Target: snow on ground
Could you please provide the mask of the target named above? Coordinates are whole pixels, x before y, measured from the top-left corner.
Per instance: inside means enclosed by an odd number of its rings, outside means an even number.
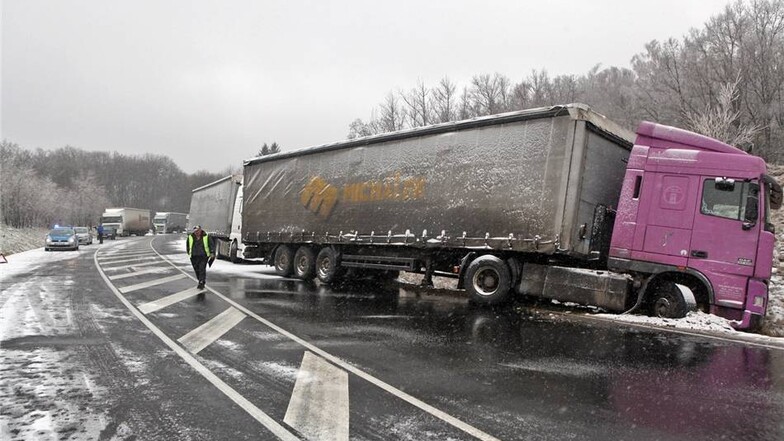
[[[3,404],[0,419],[0,439],[92,439],[98,439],[108,420],[106,414],[85,409],[83,403],[103,399],[110,391],[96,385],[97,375],[83,371],[83,367],[73,361],[71,355],[63,349],[79,343],[79,332],[72,316],[63,306],[62,287],[73,283],[73,275],[54,276],[29,282],[22,280],[11,281],[12,276],[46,266],[52,262],[78,258],[79,251],[46,252],[40,248],[8,256],[8,263],[0,264],[0,351],[0,400]]]
[[[39,247],[43,247],[45,236],[49,230],[44,228],[33,228],[19,229],[7,226],[0,222],[0,253],[7,256],[14,253],[17,253]]]

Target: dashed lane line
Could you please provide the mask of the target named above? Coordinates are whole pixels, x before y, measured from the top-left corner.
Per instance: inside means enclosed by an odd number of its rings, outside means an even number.
[[[186,277],[183,273],[178,275],[176,275],[154,280],[119,288],[119,291],[124,294],[146,288],[155,286],[177,280],[182,279]]]
[[[122,252],[106,253],[102,253],[102,257],[99,257],[99,261],[104,260],[118,258],[136,257],[137,256],[150,255],[149,251],[138,251],[136,252]]]
[[[226,310],[207,322],[178,339],[181,344],[192,353],[196,354],[211,344],[235,326],[247,316],[235,308],[231,307]]]
[[[137,268],[142,267],[154,265],[166,264],[168,266],[172,266],[169,262],[162,260],[156,260],[158,261],[139,263],[138,264],[134,263],[128,265],[124,265],[111,267],[101,268],[105,271],[115,271],[125,269]]]
[[[407,393],[402,391],[363,371],[335,356],[321,349],[299,337],[291,333],[253,312],[217,291],[208,286],[204,288],[216,295],[235,308],[288,338],[337,366],[363,379],[387,392],[458,429],[483,441],[499,441],[497,438],[439,409],[422,401]],[[151,239],[148,246],[159,256],[167,261],[189,278],[196,280],[195,278],[166,257],[153,248]]]
[[[128,310],[149,329],[165,344],[208,381],[226,396],[239,406],[277,437],[285,441],[300,441],[299,437],[280,424],[232,388],[200,362],[190,353],[186,349],[179,345],[151,322],[148,318],[132,305],[111,282],[98,265],[97,253],[94,253],[94,262],[102,278],[113,293]]]
[[[109,276],[109,280],[119,280],[136,276],[148,274],[159,274],[168,272],[171,269],[168,267],[164,267],[160,268],[150,268],[140,271],[131,272],[131,273]]]
[[[183,291],[164,297],[160,299],[145,303],[139,306],[139,310],[144,314],[150,314],[166,307],[190,298],[200,293],[204,292],[204,290],[196,288],[189,288]]]
[[[100,261],[101,265],[112,265],[132,262],[148,260],[153,259],[157,259],[157,256],[140,256],[138,257],[130,258],[126,259],[112,260],[106,260]]]
[[[305,351],[288,407],[284,418],[284,422],[297,430],[311,440],[338,441],[349,441],[349,398],[348,373],[308,351]]]

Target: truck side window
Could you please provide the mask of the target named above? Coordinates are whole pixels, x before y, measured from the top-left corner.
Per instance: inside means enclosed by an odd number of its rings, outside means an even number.
[[[715,184],[715,179],[706,179],[704,182],[701,205],[701,213],[707,215],[720,217],[735,220],[742,220],[744,216],[746,197],[749,187],[749,183],[745,182],[738,182],[731,190],[727,189],[717,189]]]

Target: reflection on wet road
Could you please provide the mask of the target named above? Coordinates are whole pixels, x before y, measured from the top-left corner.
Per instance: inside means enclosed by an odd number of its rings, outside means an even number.
[[[270,267],[218,261],[209,271],[206,291],[198,290],[178,236],[124,239],[94,252],[83,250],[72,259],[50,262],[32,273],[6,278],[3,295],[6,336],[0,343],[0,350],[21,362],[1,364],[0,389],[4,412],[27,417],[22,425],[0,413],[0,438],[21,439],[39,432],[66,439],[72,433],[90,438],[225,440],[249,439],[556,440],[714,440],[784,440],[784,350],[586,319],[557,318],[518,306],[495,310],[474,307],[458,294],[416,289],[394,283],[383,286],[367,283],[334,288],[275,277]],[[60,399],[27,399],[41,382],[38,366],[45,354],[55,376],[71,379]],[[87,432],[72,422],[80,417],[91,424]],[[66,283],[54,283],[54,274],[69,274]],[[44,384],[61,384],[45,377]],[[73,414],[77,407],[88,415]]]

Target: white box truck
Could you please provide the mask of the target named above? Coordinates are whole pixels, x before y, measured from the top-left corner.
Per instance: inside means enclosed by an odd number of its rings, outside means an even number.
[[[157,212],[153,220],[154,229],[156,234],[160,234],[184,232],[187,222],[187,214],[183,213],[167,212]]]
[[[106,208],[101,218],[101,222],[104,228],[113,228],[117,236],[143,235],[151,230],[151,221],[150,210],[124,207],[117,208]]]

